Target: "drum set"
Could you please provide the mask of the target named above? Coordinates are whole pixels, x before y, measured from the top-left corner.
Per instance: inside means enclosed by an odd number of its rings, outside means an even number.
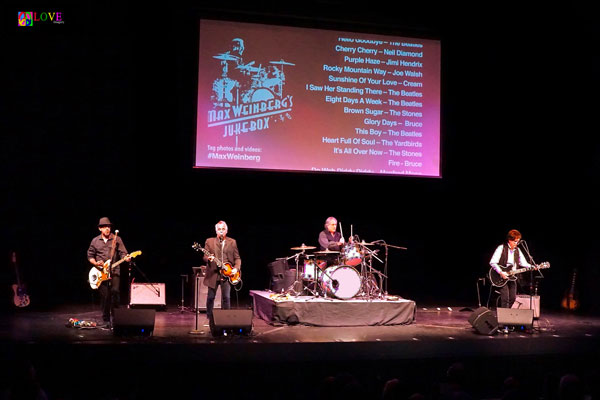
[[[282,59],[268,62],[271,64],[266,66],[260,65],[256,66],[254,61],[244,64],[239,56],[228,53],[224,53],[213,56],[213,58],[220,60],[222,65],[222,73],[221,77],[215,80],[212,88],[213,92],[212,99],[215,107],[230,107],[234,105],[255,103],[283,97],[283,87],[285,83],[285,79],[284,66],[294,66],[295,64],[286,61]],[[229,68],[229,63],[235,64],[235,69],[231,72]],[[237,74],[237,78],[229,76],[234,70]]]
[[[370,299],[385,298],[386,294],[383,289],[385,280],[387,276],[373,267],[373,259],[384,262],[377,257],[378,250],[373,250],[369,247],[378,244],[362,242],[346,243],[340,251],[325,250],[316,252],[316,247],[304,245],[290,248],[298,252],[286,259],[290,260],[294,257],[296,265],[296,281],[287,290],[288,294],[296,295],[307,294],[317,297],[334,298],[345,300],[357,298],[362,299]]]

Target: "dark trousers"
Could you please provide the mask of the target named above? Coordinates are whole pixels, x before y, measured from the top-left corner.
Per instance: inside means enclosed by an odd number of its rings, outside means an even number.
[[[518,282],[509,280],[504,286],[500,288],[500,307],[505,308],[511,308],[516,299],[517,283]]]
[[[221,287],[221,309],[230,309],[231,307],[230,295],[231,289],[231,284],[227,281],[217,281],[217,285],[214,289],[209,287],[207,294],[206,309],[208,320],[212,319],[213,308],[218,286],[220,283]]]
[[[111,280],[106,281],[102,283],[98,289],[100,293],[102,316],[104,321],[109,322],[112,308],[118,307],[120,300],[120,275],[113,275]]]

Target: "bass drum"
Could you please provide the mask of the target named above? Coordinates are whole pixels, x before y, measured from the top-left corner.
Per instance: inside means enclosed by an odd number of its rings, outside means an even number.
[[[361,286],[360,274],[352,267],[345,265],[327,267],[320,278],[320,283],[321,287],[328,295],[342,299],[351,299],[359,293]]]

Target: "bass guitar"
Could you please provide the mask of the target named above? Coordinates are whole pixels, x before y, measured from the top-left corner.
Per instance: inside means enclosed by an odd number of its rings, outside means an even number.
[[[573,311],[578,309],[580,305],[579,297],[576,289],[576,285],[577,268],[574,268],[572,274],[571,284],[569,289],[566,291],[561,303],[561,307],[566,310]]]
[[[140,251],[135,251],[116,262],[111,265],[111,261],[107,260],[102,266],[93,266],[90,270],[88,275],[88,279],[91,289],[98,289],[101,283],[109,279],[110,279],[110,272],[116,267],[126,260],[128,257],[135,258],[143,253]]]
[[[214,257],[214,260],[218,267],[220,272],[223,277],[227,278],[232,285],[238,285],[241,281],[241,271],[238,269],[234,269],[230,263],[224,262],[220,260],[206,249],[201,246],[197,243],[195,243],[191,246],[194,250],[203,252],[206,256],[210,257]]]
[[[508,281],[514,281],[517,279],[516,275],[530,270],[530,268],[521,268],[514,270],[510,270],[513,266],[500,266],[503,272],[504,272],[508,275],[508,279],[503,278],[492,266],[489,271],[488,276],[493,286],[500,287],[505,286]],[[550,262],[544,262],[532,268],[536,270],[550,268]]]
[[[13,251],[11,254],[11,262],[15,269],[17,283],[12,285],[12,287],[14,294],[13,301],[15,306],[20,307],[25,307],[30,304],[30,300],[29,296],[26,292],[25,285],[21,281],[20,274],[17,262],[16,252]]]

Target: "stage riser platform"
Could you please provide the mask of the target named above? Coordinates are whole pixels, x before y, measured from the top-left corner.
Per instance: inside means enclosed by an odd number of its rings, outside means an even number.
[[[253,301],[255,315],[271,324],[300,324],[312,326],[332,327],[349,326],[380,326],[405,325],[413,323],[415,319],[416,305],[414,301],[405,299],[393,300],[386,300],[374,299],[368,300],[354,299],[344,300],[320,297],[304,296],[291,297],[283,301],[274,299],[273,293],[265,291],[250,291]]]

